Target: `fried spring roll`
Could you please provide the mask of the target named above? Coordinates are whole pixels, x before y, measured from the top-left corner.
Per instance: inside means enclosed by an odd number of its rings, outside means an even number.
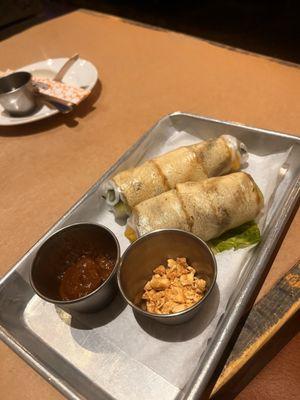
[[[191,181],[199,182],[210,177],[222,175],[231,172],[239,170],[240,166],[247,158],[247,151],[245,145],[232,136],[228,135],[223,135],[217,138],[205,141],[193,145],[182,147],[145,162],[139,166],[118,173],[109,181],[105,185],[104,189],[107,204],[112,207],[117,215],[119,210],[124,214],[130,215],[132,208],[143,201],[149,199],[169,190],[175,188],[176,184]]]
[[[226,231],[239,226],[256,218],[264,204],[263,195],[251,176],[243,172],[238,172],[219,177],[213,177],[200,182],[177,183],[176,188],[140,203],[133,208],[126,233],[127,237],[133,240],[137,237],[157,229],[166,228],[182,229],[193,233],[206,241],[217,237]]]

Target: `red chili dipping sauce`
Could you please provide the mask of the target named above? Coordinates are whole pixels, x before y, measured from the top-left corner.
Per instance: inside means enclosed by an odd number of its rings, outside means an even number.
[[[95,256],[91,254],[85,254],[78,257],[77,260],[70,262],[70,264],[60,277],[60,283],[59,292],[62,300],[72,300],[80,298],[87,295],[103,284],[110,275],[115,265],[115,260],[110,254],[104,254]]]

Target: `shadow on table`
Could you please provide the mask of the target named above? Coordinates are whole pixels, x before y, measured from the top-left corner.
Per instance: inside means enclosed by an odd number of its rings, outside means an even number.
[[[135,312],[135,318],[142,329],[150,335],[158,339],[169,342],[179,342],[189,340],[201,334],[207,327],[215,316],[220,302],[220,295],[218,286],[216,284],[213,290],[207,300],[202,306],[199,311],[193,319],[180,325],[164,325],[154,320],[140,315]]]
[[[24,124],[25,125],[11,126],[0,126],[0,136],[6,137],[21,136],[31,135],[45,132],[55,128],[61,125],[65,125],[70,128],[76,127],[79,123],[78,119],[82,119],[95,110],[96,110],[95,103],[101,95],[102,89],[102,85],[100,80],[98,80],[95,86],[90,95],[69,114],[57,114],[45,119]]]

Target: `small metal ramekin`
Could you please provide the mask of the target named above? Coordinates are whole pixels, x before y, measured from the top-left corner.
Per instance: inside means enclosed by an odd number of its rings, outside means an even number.
[[[9,114],[16,116],[22,116],[27,115],[34,111],[37,105],[35,90],[32,83],[32,77],[30,73],[23,71],[18,71],[20,72],[15,72],[0,78],[0,103]]]
[[[208,298],[216,281],[217,271],[217,267],[216,260],[212,252],[205,242],[193,234],[177,229],[159,229],[143,236],[130,245],[123,255],[120,262],[117,274],[118,286],[124,298],[134,311],[141,315],[165,324],[180,324],[185,322],[195,316],[200,310],[203,304]],[[155,314],[143,310],[134,303],[136,296],[141,293],[145,284],[151,277],[153,273],[153,269],[161,264],[165,264],[168,258],[176,259],[178,257],[185,257],[191,266],[196,269],[198,275],[206,280],[208,288],[203,298],[194,305],[187,309],[173,314]]]
[[[107,228],[101,225],[86,223],[78,223],[61,229],[48,238],[41,246],[38,251],[31,266],[30,279],[31,284],[34,290],[41,298],[58,306],[70,312],[74,311],[81,312],[93,312],[103,308],[109,303],[117,292],[116,273],[120,257],[120,249],[118,241],[114,234]],[[66,262],[71,253],[82,254],[90,248],[100,253],[104,250],[115,258],[115,265],[110,275],[105,282],[92,292],[86,296],[73,300],[66,301],[62,300],[59,294],[59,286],[60,282],[59,278],[68,266]]]

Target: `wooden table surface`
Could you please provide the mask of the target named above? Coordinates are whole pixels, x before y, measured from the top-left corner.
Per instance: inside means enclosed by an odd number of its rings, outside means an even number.
[[[300,135],[300,68],[254,55],[235,51],[180,34],[143,27],[106,15],[78,11],[37,26],[0,43],[0,70],[13,69],[42,59],[69,56],[76,52],[96,65],[101,81],[89,99],[71,115],[54,117],[50,119],[14,128],[0,127],[0,221],[0,273],[4,274],[98,178],[120,155],[163,115],[179,110],[242,123],[253,126]],[[291,342],[239,396],[240,399],[281,399],[285,390],[300,391],[299,383],[295,379],[295,366],[299,359],[299,336]],[[61,399],[61,395],[41,378],[5,346],[1,343],[0,384],[0,397],[7,399]],[[266,293],[276,280],[295,264],[299,256],[298,238],[300,233],[300,212],[293,221],[274,263],[259,297]],[[274,375],[268,373],[272,368],[275,375],[281,364],[279,360],[284,360],[286,379],[281,382],[281,389],[268,392],[267,387],[274,387]]]

